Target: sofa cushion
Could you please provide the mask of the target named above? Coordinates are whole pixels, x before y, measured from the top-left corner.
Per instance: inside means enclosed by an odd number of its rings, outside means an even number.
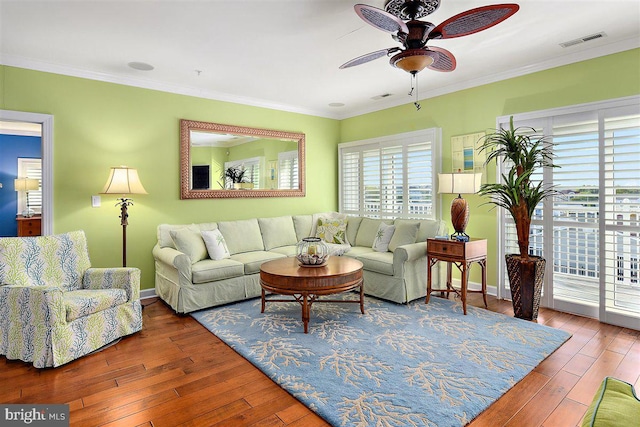
[[[244,276],[244,267],[242,263],[229,259],[216,260],[206,259],[192,265],[192,283],[197,284],[211,282],[235,277]]]
[[[294,223],[297,241],[299,241],[306,237],[312,237],[311,231],[312,229],[312,223],[313,219],[312,215],[293,215],[292,219]]]
[[[363,217],[353,216],[347,216],[347,227],[346,232],[347,242],[351,244],[351,245],[355,245],[357,232],[360,225],[362,221]]]
[[[169,233],[174,242],[175,248],[188,256],[192,264],[193,264],[208,257],[208,253],[203,239],[199,230],[195,232],[192,228],[183,228],[172,230]]]
[[[640,419],[640,401],[636,395],[632,385],[623,381],[610,377],[606,377],[600,386],[585,414],[581,426],[585,427],[629,426],[636,425]]]
[[[425,241],[429,238],[433,238],[439,234],[442,221],[438,220],[420,220],[420,226],[416,240],[416,242],[421,242]]]
[[[293,220],[291,216],[281,216],[283,217],[267,218],[259,218],[258,221],[261,232],[264,245],[264,250],[268,251],[272,249],[285,246],[294,245],[298,242]]]
[[[395,226],[387,224],[383,222],[379,226],[372,247],[375,251],[380,252],[387,252],[389,248],[389,244],[393,235],[395,231]]]
[[[346,234],[346,229],[347,223],[345,219],[327,218],[319,218],[316,230],[316,236],[322,239],[325,243],[339,244],[343,244],[347,243]]]
[[[256,251],[264,251],[264,246],[258,220],[254,219],[224,222],[219,222],[218,227],[225,239],[231,255],[247,252]]]
[[[93,289],[89,290],[82,289],[63,293],[63,300],[66,312],[66,321],[71,322],[81,317],[84,317],[127,302],[127,292],[123,289]]]
[[[210,258],[214,260],[219,260],[230,257],[230,253],[223,235],[221,233],[218,229],[214,230],[204,230],[200,232],[205,244],[208,253]]]
[[[363,269],[391,276],[394,274],[393,265],[393,252],[378,252],[374,251],[369,253],[364,253],[356,257],[363,263]]]
[[[246,275],[259,273],[261,264],[267,261],[286,257],[284,255],[276,252],[258,251],[254,251],[252,252],[248,252],[232,255],[231,259],[240,262],[244,265],[244,274]]]
[[[157,228],[157,236],[158,244],[161,248],[168,247],[176,249],[175,244],[170,234],[172,230],[186,229],[190,229],[195,232],[199,232],[200,229],[198,225],[194,224],[173,225],[169,224],[160,224]]]
[[[343,254],[350,257],[357,258],[364,254],[369,254],[375,252],[372,247],[354,246],[352,246],[348,251]]]
[[[395,227],[395,231],[389,244],[389,250],[393,253],[398,246],[415,243],[419,232],[420,224],[418,221],[402,220],[396,220],[394,223]]]
[[[296,256],[297,252],[297,245],[292,245],[288,246],[283,246],[278,248],[274,248],[269,251],[281,254],[286,256],[287,257],[291,257]]]
[[[355,245],[360,246],[372,247],[374,241],[379,227],[383,220],[379,219],[368,218],[364,217],[361,222],[356,236]],[[391,224],[391,221],[383,221],[387,224]]]

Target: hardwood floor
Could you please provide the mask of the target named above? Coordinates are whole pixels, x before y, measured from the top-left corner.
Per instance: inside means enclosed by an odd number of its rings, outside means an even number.
[[[0,357],[0,403],[69,403],[72,426],[261,426],[328,426],[325,422],[273,382],[189,316],[178,316],[160,300],[144,300],[144,330],[108,348],[55,369],[38,370],[25,363]],[[595,320],[543,309],[538,322],[573,333],[573,337],[471,423],[470,427],[491,426],[535,426],[558,427],[578,425],[602,379],[608,375],[632,383],[640,392],[640,332],[600,323]],[[489,310],[512,315],[511,303],[489,297]],[[482,306],[481,296],[471,295],[470,304]]]

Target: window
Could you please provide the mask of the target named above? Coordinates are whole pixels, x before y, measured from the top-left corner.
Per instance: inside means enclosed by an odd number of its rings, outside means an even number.
[[[231,167],[238,167],[245,170],[244,181],[242,182],[253,183],[255,189],[263,188],[260,185],[260,176],[261,164],[264,164],[264,159],[260,157],[250,158],[226,162],[224,165],[225,170]],[[233,186],[229,179],[230,178],[225,178],[225,188],[232,188]]]
[[[18,158],[18,177],[36,179],[40,182],[40,189],[28,191],[28,199],[29,207],[35,214],[42,214],[42,161],[38,158]],[[17,208],[17,213],[20,214],[27,209],[27,193],[22,191],[17,192],[18,201]]]
[[[278,170],[279,168],[278,185],[278,189],[299,189],[298,157],[298,153],[297,149],[292,151],[278,153]]]
[[[440,139],[440,130],[436,128],[369,140],[339,144],[340,202],[340,211],[347,214],[383,218],[434,218],[436,200],[433,196],[436,169],[434,160],[440,157],[434,152],[439,149]]]
[[[531,127],[542,134],[552,137],[556,168],[537,171],[534,179],[553,186],[559,193],[538,206],[532,222],[532,232],[535,237],[530,240],[530,253],[547,258],[547,274],[545,281],[543,304],[553,308],[598,318],[605,322],[626,326],[636,324],[640,318],[640,287],[638,283],[638,255],[640,251],[638,213],[640,209],[640,173],[637,166],[640,162],[640,97],[631,97],[618,100],[524,114],[514,116],[514,125]],[[503,235],[500,239],[502,253],[517,252],[515,230],[511,218],[502,211],[501,218]],[[509,117],[500,117],[499,125],[508,126]],[[503,288],[508,296],[503,270]]]

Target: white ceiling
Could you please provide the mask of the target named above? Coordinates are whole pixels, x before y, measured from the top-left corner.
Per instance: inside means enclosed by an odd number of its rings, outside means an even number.
[[[344,62],[362,54],[399,45],[387,34],[368,25],[356,15],[352,7],[358,0],[132,0],[125,1],[105,0],[63,1],[0,0],[0,63],[9,65],[216,99],[334,118],[343,118],[412,102],[409,96],[410,75],[391,66],[385,58],[344,70],[337,69]],[[425,70],[419,74],[419,94],[421,99],[536,71],[630,49],[640,47],[640,0],[507,0],[520,4],[520,9],[513,17],[486,31],[456,39],[433,41],[428,44],[448,49],[456,56],[458,64],[456,71],[446,73]],[[488,0],[442,0],[439,10],[424,19],[437,24],[454,15],[472,8],[500,2]],[[607,37],[565,48],[558,44],[602,31]],[[155,66],[153,71],[139,71],[126,66],[130,62],[143,62]],[[359,0],[375,7],[384,8],[384,0]],[[382,94],[392,95],[378,100],[371,99]],[[330,103],[344,103],[343,107],[330,107]]]

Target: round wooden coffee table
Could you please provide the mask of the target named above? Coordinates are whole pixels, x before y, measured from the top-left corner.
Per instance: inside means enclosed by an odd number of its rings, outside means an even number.
[[[298,301],[302,307],[302,319],[304,326],[304,333],[308,333],[308,327],[311,306],[314,302],[359,303],[362,315],[364,312],[364,297],[362,271],[363,264],[359,261],[349,257],[330,256],[323,267],[301,267],[295,257],[283,258],[263,263],[260,268],[260,282],[262,289],[262,308],[260,312],[264,313],[266,301],[266,292],[283,295],[291,295],[295,299],[277,299],[269,298],[268,302],[285,302]],[[348,300],[319,299],[319,296],[335,294],[359,288],[359,300],[352,299]]]

